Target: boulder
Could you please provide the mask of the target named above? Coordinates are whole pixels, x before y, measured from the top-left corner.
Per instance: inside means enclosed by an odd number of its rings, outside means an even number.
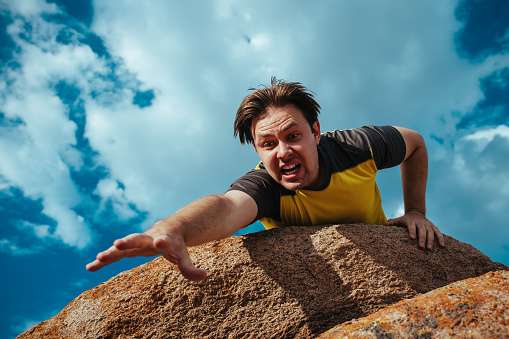
[[[18,338],[277,338],[305,338],[314,337],[339,324],[372,314],[403,299],[407,299],[463,279],[479,276],[491,271],[508,270],[506,266],[492,261],[472,246],[445,235],[446,247],[441,249],[436,242],[433,251],[420,249],[415,240],[409,239],[407,230],[399,227],[358,224],[281,228],[215,241],[189,249],[192,261],[209,272],[207,279],[201,282],[191,282],[183,278],[174,266],[161,258],[122,273],[90,290],[83,293],[52,318],[21,334]]]
[[[408,300],[401,301],[366,317],[341,324],[318,337],[323,339],[356,338],[391,338],[395,339],[422,338],[509,338],[509,271],[497,271],[488,273],[479,277],[459,281]]]

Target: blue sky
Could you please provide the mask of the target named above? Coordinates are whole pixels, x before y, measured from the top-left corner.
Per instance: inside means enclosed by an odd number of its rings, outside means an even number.
[[[92,274],[84,266],[118,237],[148,228],[152,223],[205,194],[223,193],[233,181],[258,163],[256,152],[232,138],[235,111],[249,88],[268,83],[271,76],[301,82],[314,92],[323,109],[320,119],[323,130],[352,128],[368,124],[400,125],[419,131],[427,141],[430,162],[427,202],[429,218],[446,234],[476,246],[493,260],[509,265],[509,1],[439,0],[430,1],[378,0],[303,2],[289,1],[176,1],[0,0],[0,259],[4,268],[0,283],[0,338],[9,338],[54,315],[80,293],[148,259],[125,260]],[[402,209],[402,194],[398,168],[381,171],[378,180],[387,217],[398,216]],[[249,231],[261,228],[257,223]]]

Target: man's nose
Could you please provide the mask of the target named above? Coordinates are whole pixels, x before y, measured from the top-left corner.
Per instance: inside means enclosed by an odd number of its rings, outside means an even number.
[[[280,142],[279,145],[278,152],[277,154],[278,158],[283,159],[287,157],[293,153],[293,151],[290,146],[286,143],[284,142]]]

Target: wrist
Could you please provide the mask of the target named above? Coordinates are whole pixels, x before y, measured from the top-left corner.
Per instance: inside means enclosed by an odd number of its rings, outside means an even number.
[[[426,214],[425,209],[411,208],[405,211],[405,214],[421,214],[424,218]]]

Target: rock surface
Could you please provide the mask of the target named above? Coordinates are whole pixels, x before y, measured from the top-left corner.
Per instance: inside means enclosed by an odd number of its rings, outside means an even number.
[[[436,242],[433,252],[418,248],[416,241],[409,239],[405,228],[359,224],[344,225],[281,228],[212,242],[190,249],[191,259],[197,266],[208,270],[208,278],[201,282],[191,282],[184,279],[173,265],[160,258],[121,274],[83,293],[54,317],[21,334],[18,338],[303,338],[314,337],[338,324],[369,315],[397,302],[467,278],[476,277],[491,271],[508,270],[506,266],[492,261],[472,246],[445,236],[447,246],[441,249]]]
[[[321,339],[358,338],[389,338],[398,339],[426,337],[441,338],[509,338],[509,272],[505,271],[489,272],[481,277],[472,278],[460,281],[408,300],[401,301],[395,304],[364,318],[343,323],[321,335]]]

